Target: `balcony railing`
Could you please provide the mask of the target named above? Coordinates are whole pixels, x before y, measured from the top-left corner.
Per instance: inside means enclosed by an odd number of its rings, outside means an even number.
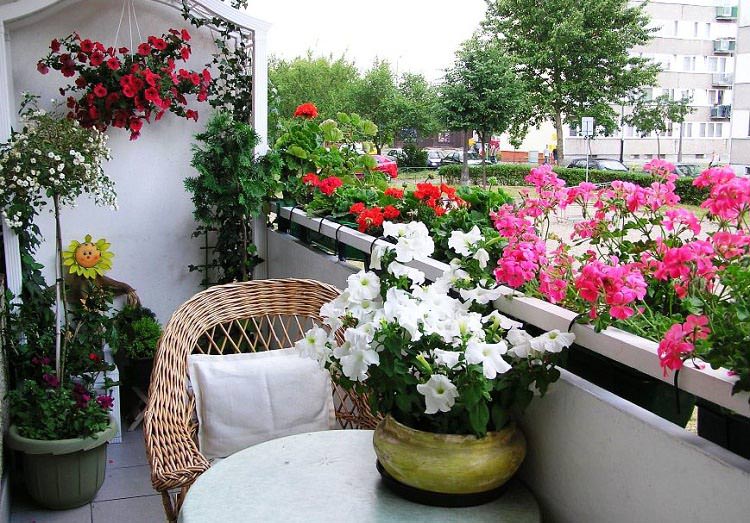
[[[736,48],[736,42],[734,38],[722,38],[714,40],[714,54],[733,54]]]
[[[714,105],[711,109],[710,114],[711,119],[729,119],[731,116],[731,105]]]
[[[734,78],[733,73],[713,73],[712,78],[712,85],[718,87],[732,87]]]
[[[722,21],[729,21],[736,20],[738,15],[738,6],[721,6],[716,8],[716,19]]]

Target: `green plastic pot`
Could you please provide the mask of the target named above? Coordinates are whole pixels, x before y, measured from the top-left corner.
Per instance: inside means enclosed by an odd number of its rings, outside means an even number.
[[[26,438],[20,435],[15,424],[9,428],[7,440],[9,448],[21,452],[23,457],[24,482],[29,495],[41,506],[52,509],[71,509],[91,502],[103,483],[105,477],[106,455],[107,443],[115,436],[117,427],[115,420],[110,418],[110,425],[103,431],[91,437],[59,440],[39,440]]]

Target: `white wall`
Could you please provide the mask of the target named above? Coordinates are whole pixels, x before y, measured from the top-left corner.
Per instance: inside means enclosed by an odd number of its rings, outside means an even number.
[[[127,282],[136,289],[144,305],[153,309],[164,322],[179,304],[199,290],[199,275],[188,272],[187,265],[201,262],[200,241],[190,238],[195,225],[192,216],[192,202],[183,187],[183,179],[196,173],[190,166],[192,136],[203,128],[211,110],[207,103],[193,104],[201,113],[198,124],[168,113],[161,121],[144,126],[140,139],[130,142],[128,132],[112,128],[107,131],[113,159],[105,168],[106,173],[116,182],[120,210],[116,211],[95,207],[91,201],[81,197],[77,209],[66,209],[62,215],[63,239],[64,245],[89,233],[96,238],[105,237],[111,242],[115,258],[110,277]],[[60,73],[52,72],[44,77],[36,71],[36,60],[47,54],[50,40],[77,31],[84,37],[100,40],[108,46],[113,43],[123,3],[109,0],[88,0],[57,12],[49,12],[15,23],[9,32],[13,83],[19,100],[22,90],[39,93],[48,105],[51,98],[60,98],[56,88],[67,83]],[[143,39],[152,34],[160,35],[170,28],[188,28],[193,36],[189,68],[198,69],[208,62],[215,47],[208,31],[201,33],[184,21],[178,11],[150,1],[134,3]],[[51,215],[45,214],[38,220],[46,240],[37,257],[48,269],[53,266],[54,227]],[[116,44],[130,47],[127,15]],[[134,27],[134,44],[139,41]],[[48,281],[52,281],[52,273],[47,271]]]
[[[690,523],[745,521],[750,510],[750,462],[731,453],[563,370],[561,379],[553,385],[546,396],[533,402],[520,422],[528,441],[528,455],[519,475],[534,493],[542,508],[545,521],[555,523],[631,523],[635,522]],[[271,277],[311,277],[342,287],[346,277],[353,269],[309,249],[287,235],[270,232],[268,240]]]

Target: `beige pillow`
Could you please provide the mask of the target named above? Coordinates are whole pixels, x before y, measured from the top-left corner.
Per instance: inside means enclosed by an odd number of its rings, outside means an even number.
[[[258,443],[289,435],[330,429],[334,428],[335,420],[330,375],[313,360],[300,357],[293,348],[253,353],[222,355],[193,354],[188,357],[189,374],[196,401],[196,407],[199,424],[198,438],[201,451],[208,459],[223,457]]]

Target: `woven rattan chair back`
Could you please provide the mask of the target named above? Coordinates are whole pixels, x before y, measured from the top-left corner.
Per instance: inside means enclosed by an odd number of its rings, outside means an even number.
[[[144,434],[153,487],[162,494],[167,520],[175,521],[186,492],[198,476],[211,466],[196,446],[197,422],[194,399],[189,392],[187,362],[190,353],[221,354],[271,350],[293,346],[308,328],[320,322],[320,307],[340,294],[335,287],[314,280],[278,279],[246,282],[215,286],[197,294],[178,308],[165,328],[156,353],[144,423]],[[369,411],[365,399],[334,387],[334,402],[337,420],[342,428],[374,428],[378,421]],[[168,491],[179,490],[173,497]]]

